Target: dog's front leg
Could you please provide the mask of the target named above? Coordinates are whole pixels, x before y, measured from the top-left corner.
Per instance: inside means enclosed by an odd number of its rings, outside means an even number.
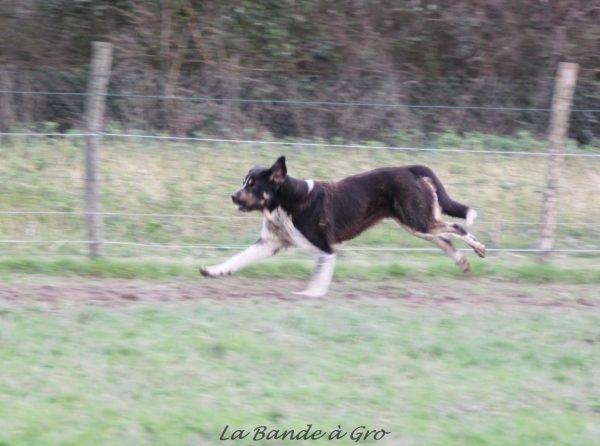
[[[275,254],[285,246],[277,240],[265,240],[261,238],[256,243],[222,263],[218,265],[210,267],[200,267],[200,273],[206,277],[215,277],[223,275],[232,274],[241,269],[261,261]]]
[[[336,255],[336,253],[329,254],[321,252],[316,255],[316,266],[312,277],[306,290],[300,292],[296,292],[293,294],[316,298],[321,297],[327,294],[332,278],[334,270]]]

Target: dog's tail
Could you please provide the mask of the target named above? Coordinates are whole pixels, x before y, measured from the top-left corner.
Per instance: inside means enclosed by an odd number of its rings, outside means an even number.
[[[466,219],[466,226],[470,226],[478,215],[475,210],[465,205],[455,201],[450,198],[442,183],[432,170],[425,166],[414,166],[413,173],[419,176],[428,178],[432,181],[437,193],[438,201],[443,213],[452,217]]]

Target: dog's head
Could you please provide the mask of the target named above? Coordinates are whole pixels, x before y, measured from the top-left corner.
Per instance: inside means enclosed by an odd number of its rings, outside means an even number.
[[[256,166],[250,170],[243,183],[242,187],[231,195],[233,203],[237,204],[240,211],[247,212],[255,210],[263,210],[268,208],[275,202],[277,192],[284,183],[287,177],[287,171],[285,163],[285,157],[281,156],[273,165],[271,168]]]

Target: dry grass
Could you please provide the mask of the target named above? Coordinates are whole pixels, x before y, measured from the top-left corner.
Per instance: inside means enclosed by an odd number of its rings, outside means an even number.
[[[397,151],[380,149],[378,143],[370,143],[373,148],[361,149],[254,144],[240,145],[220,143],[174,142],[145,139],[122,139],[110,137],[104,140],[102,151],[102,187],[104,211],[114,213],[185,215],[189,217],[153,216],[105,216],[107,240],[146,243],[244,245],[255,240],[260,227],[260,215],[239,214],[228,198],[250,168],[256,164],[269,164],[281,154],[287,155],[289,175],[299,178],[334,180],[364,170],[388,165],[423,164],[430,166],[443,181],[452,197],[475,208],[480,215],[472,231],[490,247],[534,248],[537,243],[537,232],[546,167],[545,156],[502,155],[498,154]],[[0,203],[0,211],[83,211],[82,140],[74,138],[12,138],[3,141],[8,155],[0,160],[3,199]],[[564,163],[556,248],[598,248],[600,212],[599,176],[600,158],[568,157]],[[85,240],[82,215],[4,215],[0,216],[0,235],[2,239],[50,240]],[[512,139],[470,134],[463,137],[449,133],[438,136],[436,143],[440,148],[481,150],[530,151],[544,151],[544,143],[527,135]],[[350,246],[430,247],[427,243],[407,235],[393,224],[387,223],[369,231],[353,242]],[[185,256],[197,254],[198,250],[188,248],[159,250],[114,246],[108,249],[114,255],[136,255],[149,254]],[[48,246],[27,246],[9,247],[14,254],[47,252]],[[54,248],[57,253],[68,254],[83,252],[84,247],[65,244]],[[408,134],[405,142],[408,147],[414,142]],[[569,145],[568,150],[578,152],[575,147]]]

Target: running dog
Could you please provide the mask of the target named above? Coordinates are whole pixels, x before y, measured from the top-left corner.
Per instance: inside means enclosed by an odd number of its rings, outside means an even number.
[[[386,218],[393,219],[408,232],[431,242],[450,256],[465,272],[470,271],[470,264],[454,247],[450,239],[454,237],[465,242],[481,257],[485,257],[485,245],[458,224],[443,222],[442,214],[465,219],[468,227],[477,215],[474,210],[451,199],[439,179],[429,167],[417,165],[381,168],[357,174],[335,182],[294,179],[288,175],[283,155],[269,168],[257,166],[251,169],[245,178],[242,187],[232,194],[232,200],[242,212],[259,211],[264,215],[261,237],[256,243],[219,265],[200,268],[200,273],[208,278],[232,273],[265,259],[290,246],[295,246],[316,255],[316,268],[306,290],[295,294],[318,298],[327,294],[334,270],[336,251],[340,246]]]

